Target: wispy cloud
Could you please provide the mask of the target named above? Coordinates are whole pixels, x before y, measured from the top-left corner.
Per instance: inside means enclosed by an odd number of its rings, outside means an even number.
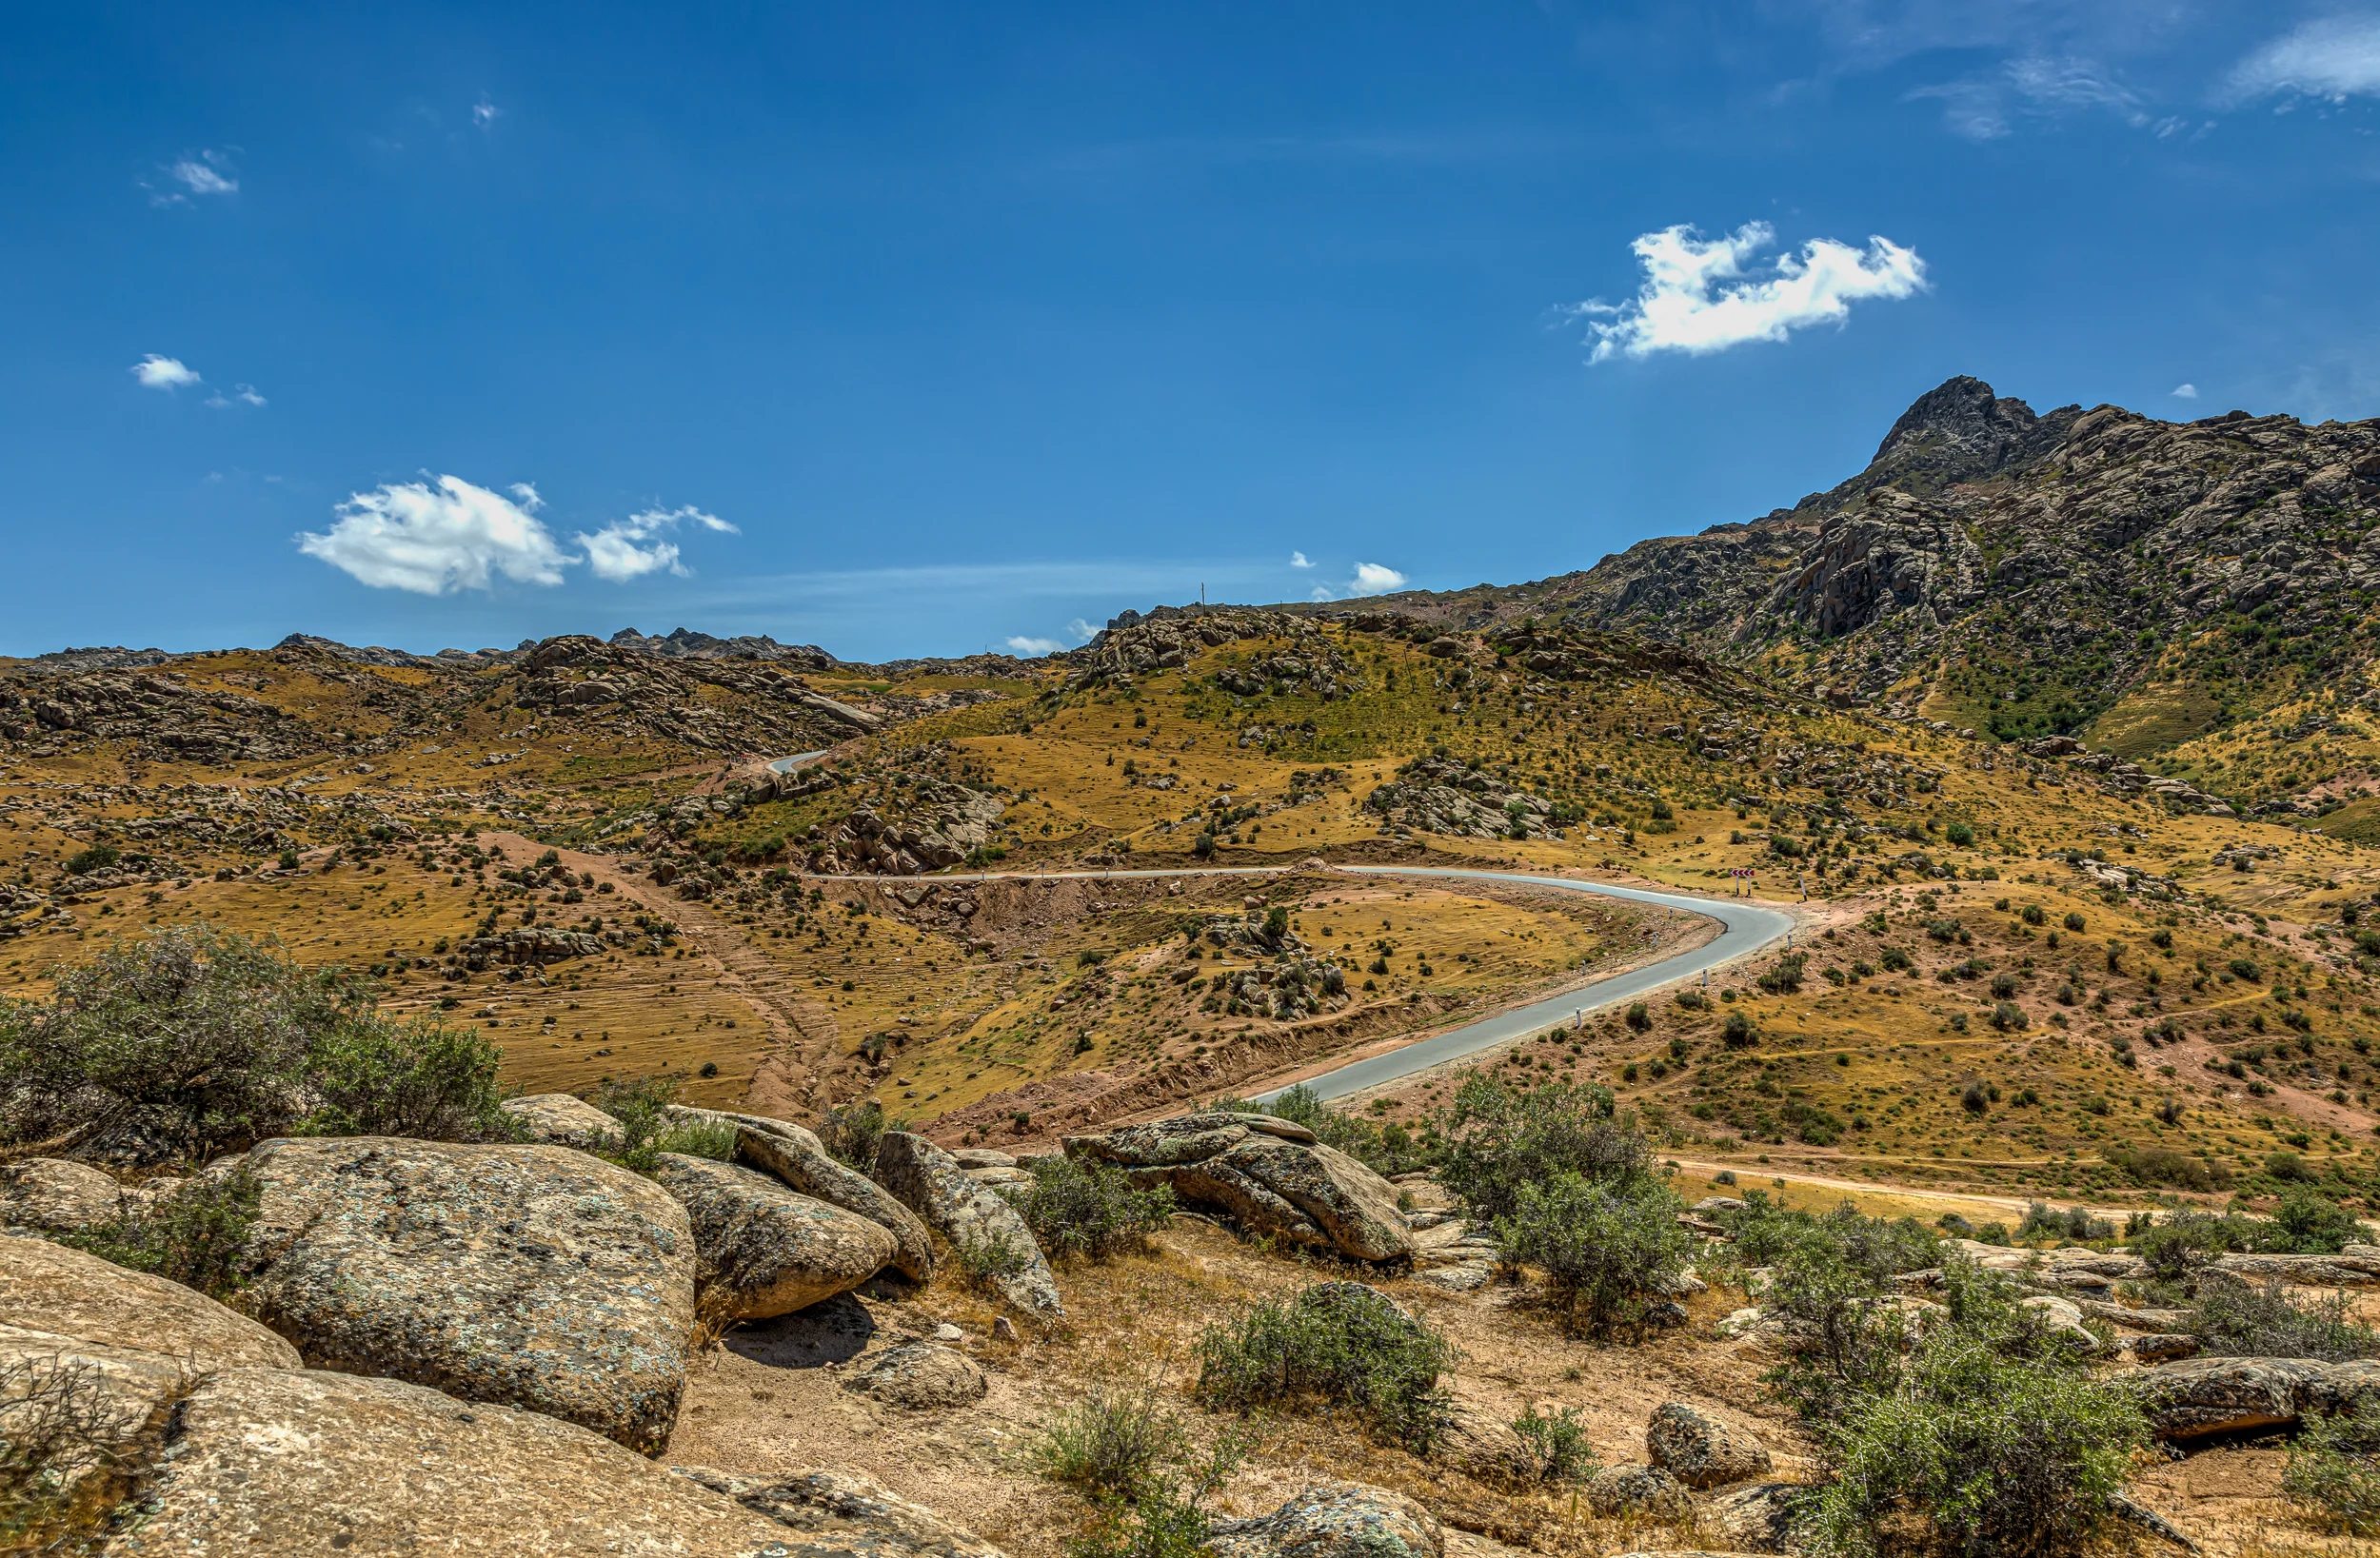
[[[737,534],[737,527],[693,506],[672,510],[649,510],[611,522],[591,534],[581,532],[573,538],[585,549],[587,564],[597,577],[612,582],[624,582],[663,570],[682,578],[690,575],[680,560],[680,549],[674,542],[657,539],[686,522],[714,532]]]
[[[1290,566],[1299,569],[1310,569],[1314,565],[1301,551],[1293,551],[1290,560]]]
[[[490,588],[497,574],[521,583],[553,586],[563,583],[563,567],[576,561],[565,554],[533,510],[541,506],[533,488],[516,487],[514,500],[449,475],[428,483],[393,483],[352,496],[338,506],[339,519],[327,534],[304,533],[297,538],[300,550],[338,568],[368,586],[433,596]]]
[[[2335,15],[2307,22],[2253,51],[2231,72],[2227,85],[2229,98],[2235,103],[2284,92],[2340,101],[2351,95],[2380,95],[2380,15]]]
[[[2135,128],[2152,128],[2152,121],[2138,96],[2098,61],[2081,56],[2032,56],[2006,60],[1990,71],[1944,84],[1916,89],[1906,95],[1912,101],[1942,100],[1946,124],[1955,133],[1972,140],[1991,140],[2011,134],[2018,119],[2053,120],[2086,111],[2109,111]]]
[[[149,191],[153,206],[188,206],[193,197],[221,196],[236,193],[241,186],[232,171],[231,155],[227,151],[210,148],[192,154],[187,154],[162,166],[157,174],[162,183],[141,180],[141,187]]]
[[[486,130],[503,114],[503,110],[483,92],[470,110],[473,126]]]
[[[1318,584],[1309,592],[1308,600],[1324,602],[1352,597],[1363,597],[1389,593],[1405,588],[1409,582],[1407,575],[1398,569],[1375,562],[1359,562],[1354,564],[1351,577],[1340,585]]]
[[[1062,651],[1069,646],[1058,640],[1019,636],[1011,636],[1003,641],[1005,646],[1011,653],[1025,657],[1041,657]]]
[[[1906,298],[1926,287],[1924,262],[1913,249],[1874,235],[1863,252],[1833,239],[1817,239],[1777,257],[1764,277],[1754,274],[1755,258],[1776,242],[1774,229],[1765,222],[1752,222],[1727,236],[1704,241],[1691,226],[1680,225],[1639,236],[1631,244],[1647,275],[1637,296],[1623,306],[1594,300],[1567,308],[1566,315],[1586,321],[1597,342],[1589,361],[1598,363],[1619,355],[1637,360],[1664,350],[1702,355],[1755,341],[1782,342],[1794,330],[1823,323],[1843,323],[1854,301]]]
[[[150,353],[129,369],[142,386],[169,391],[201,384],[201,376],[177,359]]]
[[[2170,392],[2172,397],[2186,400],[2195,400],[2199,398],[2199,391],[2193,383],[2182,383]]]
[[[204,404],[208,406],[220,409],[238,404],[261,407],[268,404],[267,399],[250,385],[237,384],[230,392],[218,391],[209,395]]]

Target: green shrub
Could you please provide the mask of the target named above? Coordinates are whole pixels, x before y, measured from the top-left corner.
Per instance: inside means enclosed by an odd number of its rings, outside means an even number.
[[[1435,1161],[1435,1154],[1401,1123],[1393,1121],[1383,1125],[1329,1109],[1311,1086],[1300,1083],[1286,1089],[1269,1104],[1260,1106],[1239,1100],[1226,1100],[1216,1107],[1249,1113],[1263,1113],[1305,1126],[1325,1145],[1358,1159],[1383,1176],[1420,1170]]]
[[[962,1275],[968,1284],[980,1287],[1000,1278],[1020,1274],[1031,1266],[1033,1257],[1029,1250],[1005,1230],[995,1230],[974,1242],[958,1245],[954,1252]]]
[[[830,1155],[864,1174],[873,1173],[878,1150],[885,1130],[896,1128],[888,1120],[881,1103],[872,1098],[829,1109],[816,1128],[816,1134]]]
[[[2295,1189],[2285,1193],[2271,1222],[2287,1252],[2316,1254],[2340,1252],[2349,1242],[2371,1242],[2371,1232],[2330,1198],[2312,1189]]]
[[[1757,1043],[1760,1035],[1756,1026],[1746,1013],[1738,1010],[1729,1013],[1722,1027],[1721,1035],[1723,1045],[1731,1050],[1752,1047]]]
[[[244,1164],[228,1173],[196,1178],[139,1213],[52,1237],[129,1269],[153,1273],[218,1299],[227,1298],[243,1285],[242,1255],[259,1213],[263,1185]]]
[[[295,1129],[296,1134],[396,1135],[436,1139],[510,1134],[512,1119],[498,1107],[501,1096],[497,1079],[504,1053],[476,1028],[450,1028],[433,1018],[392,1020],[372,1015],[336,1026],[315,1044],[309,1067],[317,1106]]]
[[[2300,1300],[2276,1281],[2258,1288],[2229,1281],[2201,1280],[2184,1329],[2198,1339],[2204,1351],[2214,1355],[2299,1358],[2336,1362],[2380,1356],[2380,1333],[2356,1318],[2353,1304],[2345,1293],[2335,1292]]]
[[[1244,1449],[1237,1437],[1220,1438],[1201,1461],[1178,1471],[1160,1471],[1149,1476],[1128,1507],[1110,1504],[1110,1511],[1095,1533],[1066,1544],[1067,1558],[1213,1558],[1209,1543],[1212,1521],[1203,1507],[1236,1469]]]
[[[1166,1468],[1190,1461],[1188,1434],[1180,1417],[1166,1408],[1163,1397],[1152,1383],[1140,1382],[1127,1385],[1095,1385],[1082,1400],[1054,1414],[1042,1423],[1030,1450],[1032,1464],[1039,1474],[1095,1497],[1129,1503],[1138,1500]]]
[[[1508,1424],[1521,1446],[1525,1469],[1531,1477],[1540,1482],[1584,1482],[1600,1469],[1600,1464],[1584,1427],[1581,1408],[1566,1406],[1549,1413],[1540,1413],[1533,1403]]]
[[[1546,1083],[1522,1090],[1476,1072],[1465,1077],[1438,1126],[1446,1144],[1438,1178],[1473,1216],[1491,1221],[1513,1214],[1524,1186],[1548,1184],[1566,1173],[1600,1180],[1649,1173],[1650,1148],[1637,1134],[1611,1123],[1613,1095],[1592,1084]]]
[[[2113,1236],[2112,1225],[2104,1220],[2093,1217],[2083,1207],[2073,1207],[2061,1212],[2039,1202],[2033,1202],[2016,1231],[2019,1239],[2042,1236],[2076,1243],[2109,1239]],[[2086,1099],[2083,1107],[2088,1108],[2091,1100]]]
[[[1350,1413],[1383,1438],[1417,1452],[1427,1451],[1447,1422],[1450,1400],[1438,1382],[1456,1364],[1458,1351],[1441,1334],[1369,1287],[1348,1281],[1311,1286],[1285,1302],[1259,1304],[1234,1323],[1210,1325],[1197,1343],[1200,1371],[1194,1393],[1208,1406],[1245,1412],[1260,1408]]]
[[[2380,1536],[2380,1395],[2369,1391],[2358,1394],[2349,1412],[2309,1415],[2291,1445],[2283,1477],[2283,1492],[2317,1524],[2336,1532],[2359,1536]]]
[[[1636,1173],[1594,1179],[1567,1171],[1548,1182],[1521,1184],[1512,1213],[1494,1221],[1504,1259],[1544,1270],[1554,1304],[1569,1328],[1591,1336],[1641,1327],[1646,1310],[1661,1296],[1661,1287],[1680,1272],[1687,1250],[1686,1233],[1676,1220],[1682,1206],[1673,1192],[1651,1173]]]
[[[1760,989],[1771,994],[1795,994],[1802,988],[1808,957],[1808,954],[1796,952],[1781,956],[1775,964],[1756,977],[1755,982]]]
[[[1127,1173],[1112,1166],[1065,1156],[1042,1161],[1034,1173],[1032,1188],[1012,1197],[1044,1252],[1051,1257],[1072,1256],[1098,1261],[1144,1244],[1146,1235],[1166,1226],[1176,1207],[1170,1187],[1137,1188]]]
[[[1813,1549],[1831,1558],[1866,1558],[1894,1548],[1959,1553],[2049,1555],[2081,1551],[2111,1518],[2134,1449],[2146,1439],[2146,1424],[2128,1391],[2091,1375],[2013,1302],[2013,1287],[1991,1272],[1953,1281],[1954,1311],[1872,1378],[1835,1395],[1808,1426],[1819,1440],[1831,1479],[1810,1503],[1803,1531]]]

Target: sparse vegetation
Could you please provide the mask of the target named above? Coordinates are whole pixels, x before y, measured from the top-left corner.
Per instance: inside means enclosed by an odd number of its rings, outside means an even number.
[[[1307,1288],[1287,1301],[1254,1305],[1237,1322],[1209,1326],[1196,1347],[1201,1368],[1194,1393],[1211,1407],[1246,1413],[1258,1410],[1345,1413],[1386,1441],[1418,1451],[1427,1451],[1444,1427],[1450,1401],[1439,1380],[1456,1366],[1456,1351],[1442,1335],[1375,1290],[1354,1282],[1329,1282]]]
[[[1167,1188],[1138,1189],[1124,1170],[1062,1155],[1046,1160],[1035,1172],[1031,1188],[1013,1196],[1029,1227],[1047,1256],[1101,1260],[1143,1245],[1148,1234],[1165,1227],[1175,1210],[1173,1193]]]

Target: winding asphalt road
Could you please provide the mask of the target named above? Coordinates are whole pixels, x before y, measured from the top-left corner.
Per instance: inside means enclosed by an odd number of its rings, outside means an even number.
[[[1721,922],[1722,933],[1711,941],[1637,969],[1567,992],[1518,1006],[1306,1079],[1303,1085],[1328,1099],[1377,1087],[1534,1034],[1755,953],[1789,936],[1795,922],[1788,913],[1746,899],[1711,898],[1545,876],[1450,867],[1335,865],[1331,869],[1352,874],[1481,880],[1591,894],[1706,916]],[[1114,878],[1275,874],[1280,867],[1202,867],[1041,873],[1009,872],[936,876],[931,880],[1047,879],[1057,878]],[[823,754],[813,751],[774,759],[766,766],[783,774]],[[912,878],[849,877],[823,879],[914,882]],[[1283,1090],[1259,1095],[1261,1102]]]

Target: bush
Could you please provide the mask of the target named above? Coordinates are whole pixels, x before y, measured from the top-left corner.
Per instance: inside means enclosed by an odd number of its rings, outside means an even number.
[[[1722,1027],[1721,1035],[1723,1044],[1731,1050],[1752,1047],[1757,1043],[1760,1035],[1757,1027],[1744,1012],[1735,1011],[1729,1014]]]
[[[1152,1383],[1141,1382],[1128,1385],[1095,1385],[1082,1400],[1043,1422],[1029,1453],[1035,1469],[1041,1475],[1095,1497],[1128,1503],[1137,1501],[1166,1467],[1189,1460],[1187,1432],[1180,1418],[1165,1407],[1162,1395]]]
[[[2201,1281],[2185,1328],[2210,1355],[2307,1358],[2333,1363],[2380,1356],[2380,1332],[2355,1319],[2352,1303],[2343,1292],[2299,1301],[2276,1281],[2256,1289],[2233,1282]]]
[[[1904,1334],[1900,1315],[1888,1305],[1894,1275],[1942,1264],[1942,1240],[1911,1218],[1888,1222],[1861,1214],[1848,1201],[1823,1216],[1775,1208],[1755,1192],[1745,1212],[1728,1214],[1735,1239],[1733,1256],[1745,1265],[1773,1268],[1763,1303],[1785,1321],[1795,1338],[1795,1355],[1769,1377],[1772,1387],[1808,1414],[1823,1417],[1847,1391],[1879,1388],[1898,1364]]]
[[[734,1156],[735,1128],[721,1121],[678,1122],[666,1112],[684,1081],[683,1073],[630,1080],[607,1079],[597,1088],[591,1104],[619,1122],[619,1130],[593,1147],[595,1154],[640,1173],[650,1174],[658,1166],[659,1154],[668,1153],[727,1160]]]
[[[1805,1531],[1816,1552],[1861,1558],[1902,1546],[1971,1554],[2055,1554],[2080,1551],[2112,1514],[2132,1450],[2146,1440],[2146,1424],[2129,1392],[2090,1376],[2014,1300],[2013,1284],[1955,1264],[1949,1270],[1952,1315],[1925,1332],[1873,1383],[1838,1395],[1827,1415],[1810,1422],[1834,1477],[1811,1502]]]
[[[1625,1021],[1632,1030],[1643,1032],[1654,1026],[1650,1011],[1646,1002],[1638,1001],[1631,1004],[1625,1011]]]
[[[1447,1147],[1438,1178],[1473,1216],[1491,1222],[1515,1213],[1522,1186],[1549,1184],[1567,1173],[1597,1180],[1650,1172],[1650,1149],[1638,1134],[1610,1124],[1614,1097],[1608,1091],[1591,1084],[1547,1083],[1524,1090],[1512,1088],[1491,1076],[1474,1072],[1463,1080],[1440,1127]]]
[[[1288,1301],[1256,1305],[1235,1324],[1209,1325],[1196,1345],[1201,1368],[1194,1393],[1210,1407],[1245,1412],[1260,1407],[1350,1412],[1384,1439],[1417,1452],[1426,1452],[1447,1423],[1450,1400],[1438,1381],[1457,1363],[1458,1351],[1441,1334],[1373,1289],[1355,1283],[1334,1282],[1309,1287]]]
[[[0,1437],[0,1551],[10,1553],[81,1553],[95,1549],[75,1538],[101,1522],[149,1469],[149,1448],[137,1437],[138,1422],[127,1424],[120,1390],[92,1364],[53,1354],[0,1362],[0,1400],[8,1404],[5,1437]]]
[[[2130,1149],[2115,1147],[2103,1149],[2104,1157],[2138,1184],[2204,1192],[2224,1189],[2232,1181],[2229,1169],[2210,1159],[2165,1146],[2147,1146]]]
[[[2039,1202],[2030,1204],[2026,1216],[2015,1231],[2019,1239],[2042,1236],[2077,1243],[2112,1238],[2115,1230],[2107,1221],[2092,1217],[2083,1207],[2073,1207],[2061,1212]]]
[[[855,1104],[842,1105],[828,1110],[816,1128],[816,1134],[831,1156],[864,1174],[873,1173],[878,1149],[885,1130],[892,1129],[880,1101],[867,1099]]]
[[[307,971],[278,946],[204,925],[165,929],[109,943],[89,964],[62,973],[48,1002],[0,1001],[0,1138],[57,1154],[123,1147],[143,1159],[210,1157],[269,1136],[306,1131],[397,1130],[442,1136],[502,1131],[494,1107],[496,1049],[476,1036],[425,1020],[400,1021],[376,1012],[369,985],[337,969]]]
[[[1682,1205],[1667,1186],[1647,1173],[1614,1175],[1597,1181],[1568,1172],[1549,1181],[1521,1184],[1512,1213],[1494,1221],[1504,1260],[1544,1270],[1553,1301],[1569,1329],[1597,1337],[1623,1329],[1641,1329],[1645,1311],[1683,1265],[1688,1240],[1677,1219]]]
[[[1031,1189],[1013,1197],[1044,1252],[1053,1258],[1070,1256],[1101,1261],[1119,1252],[1141,1247],[1147,1234],[1166,1226],[1176,1208],[1171,1189],[1163,1186],[1139,1190],[1123,1169],[1060,1156],[1040,1163]]]
[[[1434,1156],[1404,1125],[1393,1121],[1383,1126],[1356,1116],[1330,1110],[1312,1087],[1299,1083],[1282,1092],[1270,1105],[1260,1106],[1229,1099],[1218,1107],[1270,1114],[1309,1128],[1323,1144],[1356,1158],[1384,1176],[1418,1170],[1431,1164]]]
[[[263,1186],[244,1165],[228,1173],[193,1179],[145,1211],[82,1230],[54,1235],[55,1241],[76,1247],[122,1267],[156,1274],[219,1300],[228,1298],[243,1285],[242,1256],[259,1213]]]
[[[1209,1544],[1211,1522],[1203,1507],[1236,1469],[1243,1448],[1236,1438],[1220,1439],[1203,1461],[1177,1472],[1154,1473],[1142,1486],[1127,1511],[1113,1512],[1094,1534],[1066,1544],[1067,1558],[1212,1558]]]
[[[2010,1000],[2000,1000],[1995,1005],[1992,1019],[1995,1029],[2005,1032],[2022,1031],[2029,1026],[2029,1018],[2020,1006]]]
[[[1759,975],[1755,981],[1763,992],[1777,995],[1797,993],[1803,985],[1808,955],[1798,952],[1786,955],[1768,970]]]
[[[2313,1189],[2296,1189],[2285,1193],[2271,1222],[2289,1252],[2312,1254],[2340,1252],[2349,1242],[2371,1242],[2371,1233],[2341,1206]]]
[[[117,864],[121,858],[119,850],[113,845],[103,842],[89,846],[74,853],[65,863],[65,871],[71,876],[80,876],[109,868]]]
[[[1600,1469],[1600,1464],[1581,1421],[1582,1409],[1569,1406],[1542,1415],[1532,1403],[1509,1426],[1520,1444],[1526,1471],[1533,1479],[1543,1482],[1584,1482]]]
[[[2309,1414],[2291,1448],[2283,1477],[2283,1491],[2319,1525],[2345,1535],[2380,1536],[2380,1394],[2360,1392],[2348,1411],[2330,1415]]]

